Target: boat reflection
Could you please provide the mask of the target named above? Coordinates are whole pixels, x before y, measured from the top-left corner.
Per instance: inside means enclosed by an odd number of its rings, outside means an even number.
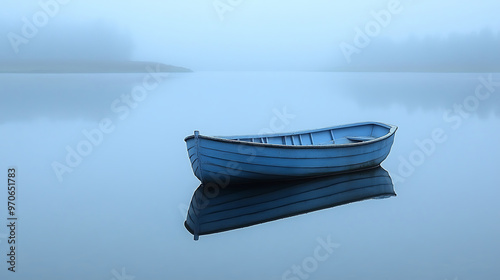
[[[388,172],[380,166],[372,169],[336,175],[288,181],[238,185],[232,185],[225,188],[219,188],[208,185],[200,185],[195,191],[192,198],[185,223],[186,229],[194,235],[194,239],[198,241],[199,235],[210,234],[249,226],[314,211],[372,198],[384,198],[395,196],[392,180]]]

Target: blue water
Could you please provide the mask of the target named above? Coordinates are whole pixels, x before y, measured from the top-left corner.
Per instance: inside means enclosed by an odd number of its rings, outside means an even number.
[[[0,166],[4,175],[10,165],[18,168],[18,279],[34,279],[43,275],[52,279],[111,279],[124,274],[142,279],[499,279],[497,266],[500,255],[500,207],[496,200],[500,194],[497,175],[500,153],[495,140],[499,137],[500,111],[500,75],[483,73],[332,73],[310,72],[195,72],[157,77],[162,82],[153,89],[144,89],[144,74],[0,75],[0,136]],[[378,121],[399,126],[392,151],[382,166],[391,174],[397,197],[359,202],[241,229],[205,236],[195,242],[183,224],[191,197],[199,183],[192,173],[183,138],[198,129],[203,135],[231,135],[311,129],[360,121]],[[8,229],[0,227],[0,253],[6,258]],[[7,192],[2,186],[0,205],[7,208]],[[6,262],[1,262],[0,275],[8,275]],[[6,222],[7,211],[0,211],[0,221]]]

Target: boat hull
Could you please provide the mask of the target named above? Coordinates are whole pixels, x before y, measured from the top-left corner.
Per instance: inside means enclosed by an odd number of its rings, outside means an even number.
[[[235,140],[231,137],[227,139],[197,135],[186,138],[188,153],[195,176],[204,184],[212,183],[224,187],[228,185],[248,182],[282,180],[342,173],[365,169],[377,166],[388,156],[394,141],[396,127],[387,125],[387,133],[370,141],[325,145],[300,145],[295,146],[287,145],[248,142]],[[351,133],[355,133],[356,126],[379,125],[371,123],[352,124]],[[334,127],[305,133],[320,133],[327,130],[333,131],[338,128]]]

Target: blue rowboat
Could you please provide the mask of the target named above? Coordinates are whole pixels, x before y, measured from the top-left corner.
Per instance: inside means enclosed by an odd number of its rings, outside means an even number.
[[[200,185],[196,190],[193,195],[184,225],[189,232],[193,234],[196,241],[200,235],[215,233],[240,228],[328,208],[372,198],[385,198],[395,196],[392,180],[388,172],[381,167],[330,176],[299,179],[300,180],[249,184],[233,186],[218,190],[208,186]]]
[[[396,126],[374,122],[363,122],[320,129],[290,133],[221,137],[213,137],[201,135],[197,130],[192,135],[185,138],[189,157],[195,176],[204,184],[214,183],[221,187],[233,184],[248,182],[291,179],[301,177],[319,176],[327,174],[348,172],[378,166],[389,154],[397,128]]]

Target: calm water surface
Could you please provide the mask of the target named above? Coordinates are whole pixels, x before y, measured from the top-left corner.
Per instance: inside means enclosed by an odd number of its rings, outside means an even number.
[[[500,75],[476,74],[258,72],[199,72],[156,77],[162,82],[156,87],[151,79],[147,90],[144,85],[145,74],[67,75],[0,75],[0,131],[2,139],[0,162],[4,175],[9,165],[18,167],[18,279],[35,279],[43,275],[52,279],[109,279],[123,274],[142,279],[499,279],[498,260],[500,256],[500,208],[497,199],[500,194],[497,175],[500,150],[496,144],[500,126]],[[183,225],[188,205],[199,182],[192,173],[183,139],[195,130],[207,135],[255,134],[261,132],[303,130],[359,121],[379,121],[399,126],[392,151],[382,165],[391,175],[397,196],[386,199],[363,201],[241,229],[205,236],[196,242]],[[6,260],[7,228],[0,229],[0,251]],[[0,203],[7,207],[7,190],[0,192]],[[9,275],[4,261],[0,268],[2,280]],[[6,223],[7,211],[0,211],[1,222]]]

